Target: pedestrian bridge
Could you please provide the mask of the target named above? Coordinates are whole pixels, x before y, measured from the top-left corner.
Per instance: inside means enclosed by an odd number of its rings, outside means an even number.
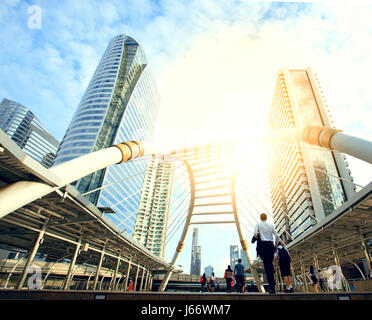
[[[168,262],[154,255],[125,234],[110,222],[109,215],[113,213],[111,208],[97,208],[69,184],[87,174],[111,165],[143,156],[143,151],[136,142],[126,143],[93,153],[49,171],[29,157],[0,130],[0,200],[2,204],[0,211],[0,243],[7,247],[20,249],[23,264],[19,271],[15,265],[4,278],[5,288],[14,281],[13,289],[26,288],[29,269],[37,256],[52,258],[55,263],[63,260],[68,262],[59,293],[52,291],[44,292],[53,296],[67,294],[81,267],[89,265],[89,278],[85,288],[95,291],[100,288],[100,284],[109,281],[108,289],[114,294],[104,293],[106,297],[126,297],[125,293],[115,292],[119,289],[125,292],[129,290],[127,281],[131,276],[134,281],[134,288],[140,291],[150,291],[156,272],[165,274],[159,289],[164,291],[172,274],[177,271],[176,261],[183,248],[187,232],[191,224],[235,223],[240,241],[259,290],[264,291],[258,273],[259,261],[254,262],[249,256],[248,245],[242,231],[242,224],[249,229],[257,221],[252,215],[243,220],[244,203],[236,194],[236,172],[230,172],[226,177],[226,164],[221,158],[228,153],[225,144],[176,151],[167,156],[170,161],[178,162],[183,170],[182,174],[187,177],[183,186],[189,200],[185,206],[179,198],[181,210],[173,213],[172,232],[183,225],[182,234],[172,261]],[[372,235],[372,184],[370,184],[345,203],[312,231],[306,232],[289,245],[295,257],[293,274],[301,291],[308,291],[305,268],[314,261],[316,266],[323,257],[333,259],[336,265],[350,263],[360,269],[356,262],[364,258],[370,259],[367,240]],[[248,293],[236,297],[254,298],[267,296]],[[142,292],[127,296],[141,299],[147,295]],[[362,154],[361,159],[371,162],[370,152]],[[345,285],[344,290],[356,297],[363,297],[358,293],[354,293]],[[337,294],[327,293],[326,297],[337,299]],[[213,211],[209,209],[222,206],[227,209]],[[359,152],[354,144],[352,150],[353,156]],[[220,218],[212,220],[201,220],[207,216]],[[290,297],[313,297],[314,295],[296,295]],[[184,294],[176,293],[174,297],[188,297]],[[206,298],[210,295],[200,294],[200,300]],[[159,294],[147,293],[155,299]],[[214,298],[227,296],[215,293]],[[344,149],[339,144],[341,151],[348,151],[350,147]],[[269,212],[261,203],[261,210]],[[223,173],[216,179],[216,172]],[[22,293],[14,289],[14,295]],[[31,294],[44,294],[27,291]],[[363,141],[363,146],[370,145]],[[209,185],[213,178],[213,186]]]
[[[146,292],[136,292],[130,293],[106,291],[87,291],[35,290],[6,290],[0,289],[0,300],[83,300],[113,300],[132,301],[130,300],[151,302],[152,301],[160,303],[165,302],[171,305],[171,302],[182,301],[199,301],[199,304],[207,303],[209,301],[233,302],[238,301],[293,300],[372,300],[372,292],[349,293],[337,292],[319,294],[311,293],[293,293],[289,294],[279,293],[273,295],[266,293],[232,293],[228,294],[224,293],[198,293]]]

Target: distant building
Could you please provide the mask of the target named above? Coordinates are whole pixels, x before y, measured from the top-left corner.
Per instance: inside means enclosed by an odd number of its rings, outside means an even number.
[[[210,266],[206,266],[204,270],[204,272],[207,277],[213,275],[211,274],[215,271],[214,270],[213,266],[209,265]]]
[[[239,246],[237,245],[230,245],[230,265],[233,271],[236,264],[238,264],[238,260],[240,259],[243,261],[241,262],[245,268],[249,268],[250,267],[248,261],[246,257],[243,249],[239,249]],[[250,272],[245,272],[246,276],[250,277],[252,276]]]
[[[198,244],[198,228],[194,228],[193,231],[192,250],[191,257],[191,261],[190,274],[195,275],[200,275],[201,273],[201,248]]]
[[[238,245],[230,245],[230,265],[233,270],[234,266],[238,263],[238,261],[241,257]]]
[[[47,131],[34,114],[26,107],[17,102],[4,98],[0,104],[0,128],[22,149],[31,157],[40,162],[44,166],[48,168],[52,165],[54,159],[60,143]]]
[[[173,171],[174,163],[165,160],[154,155],[148,162],[144,180],[140,202],[136,218],[136,222],[134,230],[133,239],[159,257],[165,258],[166,248],[166,241],[168,225],[170,205]]]
[[[303,143],[281,143],[274,146],[269,157],[269,168],[271,197],[275,227],[281,239],[286,243],[313,227],[317,223],[321,222],[344,202],[355,194],[355,188],[353,184],[347,181],[353,181],[344,154],[309,146]],[[269,117],[270,129],[293,128],[303,128],[309,125],[335,127],[323,96],[316,76],[310,68],[305,70],[289,69],[279,70],[272,104]]]

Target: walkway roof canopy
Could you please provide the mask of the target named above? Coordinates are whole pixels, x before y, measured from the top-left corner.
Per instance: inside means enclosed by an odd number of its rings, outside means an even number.
[[[26,251],[32,248],[37,234],[42,228],[46,220],[49,219],[45,234],[45,240],[37,252],[47,254],[57,259],[64,257],[68,259],[73,255],[75,245],[80,241],[89,243],[89,250],[80,254],[77,263],[97,264],[97,256],[105,247],[105,255],[114,259],[106,259],[106,266],[111,265],[115,268],[116,259],[119,254],[124,261],[131,259],[132,263],[154,270],[167,270],[171,267],[166,261],[154,255],[148,250],[120,232],[105,216],[103,211],[112,215],[112,212],[107,212],[107,208],[102,211],[90,202],[71,185],[67,186],[29,204],[11,213],[0,219],[0,244]],[[0,189],[14,182],[21,181],[35,181],[52,185],[57,185],[59,179],[34,159],[25,154],[4,132],[0,130]]]

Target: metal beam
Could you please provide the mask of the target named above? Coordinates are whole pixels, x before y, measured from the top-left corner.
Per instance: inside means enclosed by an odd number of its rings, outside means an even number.
[[[193,222],[189,223],[192,225],[199,224],[229,224],[233,223],[234,225],[235,221],[236,220],[233,220],[229,221],[211,221],[197,222]]]
[[[42,229],[38,234],[37,238],[32,249],[22,273],[17,285],[17,290],[22,289],[28,273],[28,270],[32,263],[38,250],[41,243],[42,243],[48,221],[48,219],[47,219],[44,224]]]
[[[216,197],[231,196],[231,193],[221,193],[223,194],[219,194],[205,195],[197,196],[196,199],[209,198]]]
[[[234,214],[234,212],[229,211],[227,212],[203,212],[193,213],[193,216],[204,215],[219,215]]]
[[[230,202],[219,202],[221,203],[216,203],[200,204],[195,204],[194,207],[212,206],[227,205],[232,205],[232,203]]]
[[[48,225],[48,228],[55,227],[55,226],[59,227],[64,226],[76,224],[80,224],[94,221],[97,220],[92,217],[83,217],[81,218],[72,219],[62,222],[64,221],[59,222],[55,222]]]
[[[77,257],[78,256],[81,244],[81,239],[79,239],[79,241],[75,248],[74,254],[69,266],[69,268],[65,278],[63,286],[63,290],[68,290],[69,288],[70,283],[71,279],[72,271],[75,265]]]

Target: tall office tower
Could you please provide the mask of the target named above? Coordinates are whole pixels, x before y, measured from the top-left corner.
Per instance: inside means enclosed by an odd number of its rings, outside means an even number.
[[[24,106],[11,100],[4,98],[0,104],[0,128],[21,148],[30,156],[41,163],[44,166],[48,168],[52,165],[55,155],[59,146],[59,142],[48,132],[32,112]]]
[[[174,163],[166,160],[164,158],[153,155],[148,162],[143,185],[136,221],[133,238],[139,243],[156,255],[165,258],[167,233],[169,216]]]
[[[114,144],[125,141],[136,140],[149,143],[152,138],[160,100],[151,71],[142,48],[134,39],[125,35],[118,35],[111,40],[86,90],[67,130],[57,154],[54,165],[94,151],[106,148]],[[140,159],[119,165],[112,166],[89,175],[74,183],[78,190],[83,194],[93,203],[99,207],[111,207],[115,213],[107,215],[120,230],[132,236],[134,229],[142,185],[146,168],[146,161]]]
[[[211,274],[215,271],[214,270],[213,266],[209,265],[205,267],[204,272],[207,277],[213,275]]]
[[[246,269],[247,268],[250,267],[250,266],[246,257],[243,249],[241,249],[240,252],[240,258],[242,259],[242,263]]]
[[[345,201],[355,194],[354,185],[347,181],[353,181],[344,155],[301,143],[284,143],[275,145],[269,154],[269,170],[272,206],[275,225],[278,232],[283,241],[288,241],[295,238],[315,224],[322,221]],[[274,96],[269,118],[271,129],[292,128],[301,128],[310,125],[334,127],[333,122],[315,74],[309,68],[305,70],[293,70],[283,69],[278,72]]]
[[[240,250],[238,245],[230,245],[230,265],[233,270],[236,264],[238,264],[238,261],[241,257]]]
[[[201,248],[198,244],[198,228],[194,228],[193,231],[192,249],[191,258],[190,274],[195,275],[200,275],[201,271]]]

